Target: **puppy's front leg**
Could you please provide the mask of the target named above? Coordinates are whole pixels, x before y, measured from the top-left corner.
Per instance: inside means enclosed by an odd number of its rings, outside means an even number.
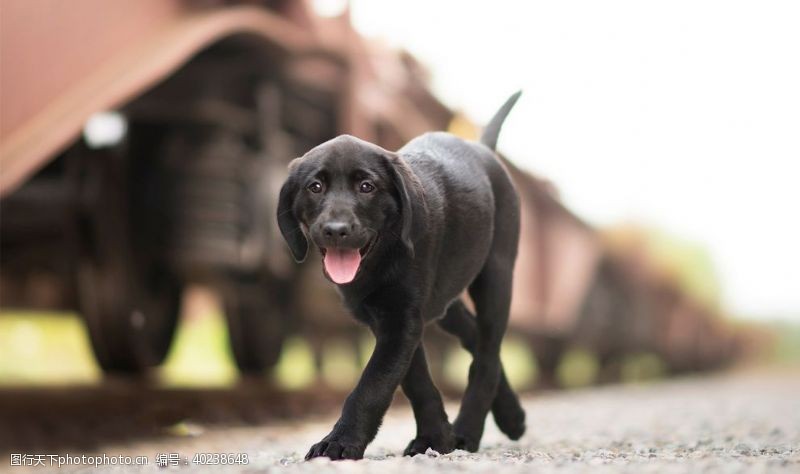
[[[419,315],[395,314],[376,321],[371,327],[376,338],[376,347],[356,387],[346,400],[340,417],[330,433],[321,441],[311,447],[305,459],[324,456],[334,459],[361,459],[366,447],[374,438],[396,390],[405,375],[413,355],[420,342],[423,324]]]

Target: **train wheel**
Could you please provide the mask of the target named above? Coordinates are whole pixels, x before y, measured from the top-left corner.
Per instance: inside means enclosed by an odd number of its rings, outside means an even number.
[[[537,334],[538,335],[528,335],[532,350],[536,358],[538,369],[537,379],[535,385],[536,390],[552,390],[562,388],[557,375],[558,368],[565,350],[565,342],[560,338],[553,336]]]
[[[77,215],[76,238],[80,249],[77,264],[77,284],[78,306],[86,322],[92,346],[99,365],[107,372],[138,374],[163,362],[170,347],[179,314],[181,285],[158,256],[159,224],[153,220],[155,205],[143,203],[142,198],[153,194],[143,191],[131,192],[129,166],[123,155],[99,151],[86,151],[78,155],[77,174],[81,197]]]
[[[139,374],[163,362],[171,345],[179,313],[181,291],[180,286],[166,274],[153,274],[148,282],[126,278],[119,278],[119,274],[110,273],[92,265],[86,265],[81,268],[79,280],[81,309],[88,327],[90,339],[96,359],[103,370],[108,373]]]
[[[276,295],[275,283],[269,284],[257,279],[234,279],[223,292],[224,309],[229,329],[229,337],[235,361],[240,371],[245,374],[261,374],[275,366],[279,360],[287,330],[285,311],[287,307],[280,302],[286,295]]]

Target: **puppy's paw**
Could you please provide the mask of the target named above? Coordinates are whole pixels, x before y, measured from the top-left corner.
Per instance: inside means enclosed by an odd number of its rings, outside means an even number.
[[[480,442],[483,432],[483,422],[469,417],[461,417],[454,422],[453,429],[455,435],[456,449],[460,449],[472,452],[477,452],[479,448]]]
[[[480,438],[475,439],[475,438],[468,435],[456,433],[456,449],[462,449],[469,452],[474,453],[478,452],[481,442]]]
[[[493,404],[492,411],[495,421],[499,429],[511,440],[517,440],[523,436],[526,430],[526,425],[525,423],[526,415],[519,403],[515,398],[512,403],[497,403]]]
[[[425,454],[429,448],[441,454],[446,454],[452,452],[455,448],[455,439],[452,433],[448,430],[445,434],[435,436],[425,435],[418,436],[412,440],[404,451],[404,456],[414,456],[418,454]]]
[[[318,457],[327,457],[333,460],[353,459],[354,460],[362,459],[366,447],[357,443],[347,442],[343,440],[331,439],[326,438],[318,443],[314,444],[306,455],[305,459],[308,460]]]

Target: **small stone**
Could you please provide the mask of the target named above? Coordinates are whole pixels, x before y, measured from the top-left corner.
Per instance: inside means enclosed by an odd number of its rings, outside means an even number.
[[[740,443],[735,446],[734,450],[738,453],[742,455],[750,455],[752,451],[751,447],[748,445],[744,443]]]

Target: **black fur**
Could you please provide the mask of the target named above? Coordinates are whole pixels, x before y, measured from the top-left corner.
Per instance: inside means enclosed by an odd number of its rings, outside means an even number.
[[[357,274],[351,282],[337,286],[346,305],[356,318],[370,327],[376,338],[376,348],[331,433],[311,448],[306,458],[326,456],[332,459],[359,459],[376,434],[396,389],[400,385],[412,404],[417,424],[417,434],[405,450],[407,456],[425,452],[429,447],[443,454],[458,448],[477,451],[487,413],[491,410],[500,429],[514,440],[525,431],[525,414],[505,377],[499,357],[500,346],[507,324],[511,296],[512,276],[519,235],[519,201],[508,174],[495,156],[494,148],[501,125],[520,93],[513,95],[491,121],[480,145],[440,132],[421,135],[395,153],[350,136],[340,136],[315,148],[290,164],[290,174],[281,191],[278,213],[279,226],[296,260],[304,260],[310,238],[320,250],[341,247],[365,251]],[[468,385],[458,417],[450,425],[440,395],[430,377],[421,341],[424,325],[435,322],[458,339],[473,356]],[[466,288],[475,305],[477,315],[472,315],[459,298]]]

